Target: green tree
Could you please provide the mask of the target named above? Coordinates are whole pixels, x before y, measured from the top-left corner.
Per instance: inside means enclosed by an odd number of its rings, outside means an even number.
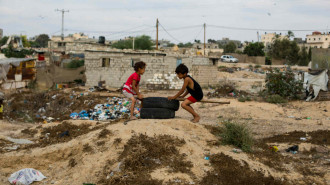
[[[4,36],[0,41],[0,46],[1,46],[5,45],[7,41],[9,38],[8,36]]]
[[[150,36],[143,35],[135,38],[135,48],[133,49],[146,50],[151,50],[153,45],[153,43]],[[112,43],[112,47],[119,49],[132,49],[133,47],[133,40],[131,37],[130,39],[122,40],[119,41],[113,44]]]
[[[290,65],[291,64],[298,64],[299,58],[299,50],[300,50],[296,42],[295,41],[291,41],[287,39],[275,39],[270,51],[269,50],[269,54],[272,58],[279,59],[284,59],[288,61]]]
[[[13,57],[16,58],[24,58],[28,55],[34,54],[32,53],[35,51],[31,50],[25,50],[27,49],[17,50],[13,49],[12,45],[10,44],[8,48],[3,49],[2,51],[8,59],[9,58]]]
[[[112,45],[113,48],[122,49],[132,49],[133,45],[133,41],[130,39],[128,40],[121,40],[113,44]]]
[[[31,47],[31,45],[29,41],[27,40],[27,36],[26,35],[22,35],[21,38],[23,46],[24,47]]]
[[[181,48],[189,48],[193,46],[194,45],[190,42],[186,43],[185,44],[183,43],[179,43],[177,46]]]
[[[309,47],[308,56],[309,61],[313,60],[312,59],[312,51],[311,47]]]
[[[289,30],[287,34],[287,37],[290,39],[295,37],[294,33],[290,30]]]
[[[208,39],[208,43],[216,43],[216,40],[212,39]]]
[[[235,53],[237,47],[236,46],[234,42],[229,42],[229,43],[225,45],[224,49],[224,53]]]
[[[35,41],[37,45],[39,45],[41,47],[48,47],[48,41],[50,40],[48,35],[46,34],[40,34],[36,39],[36,41]]]
[[[195,40],[195,43],[201,43],[201,41],[199,40]]]
[[[303,47],[300,53],[299,65],[302,66],[307,66],[310,60],[308,58],[308,54],[305,47]]]
[[[249,44],[246,48],[245,46],[243,53],[248,55],[249,56],[265,56],[265,54],[263,50],[264,48],[264,44],[261,42],[255,42],[257,43],[253,43]]]
[[[145,50],[151,50],[153,45],[153,43],[150,36],[144,35],[140,36],[135,38],[135,47],[136,49]]]

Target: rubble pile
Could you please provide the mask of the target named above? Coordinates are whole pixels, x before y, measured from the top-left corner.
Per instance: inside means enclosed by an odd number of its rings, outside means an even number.
[[[73,112],[80,111],[83,109],[89,109],[95,105],[103,103],[107,101],[107,97],[102,97],[91,94],[87,92],[80,92],[72,91],[68,93],[61,91],[45,91],[43,92],[18,92],[10,94],[5,97],[4,108],[4,119],[11,121],[32,122],[45,122],[60,121],[70,119],[70,114]]]
[[[112,99],[108,98],[107,97],[108,103],[100,104],[95,105],[94,109],[89,109],[88,111],[84,110],[80,111],[79,113],[75,112],[70,114],[70,118],[72,119],[91,120],[96,120],[103,121],[117,119],[125,118],[125,119],[129,118],[131,102],[124,98],[113,97]],[[139,118],[140,112],[140,106],[141,102],[137,100],[136,106],[134,110],[134,115]]]
[[[230,97],[236,97],[249,95],[250,94],[244,91],[240,91],[236,89],[235,88],[235,87],[229,84],[223,84],[225,85],[218,86],[214,88],[211,89],[210,92],[207,93],[207,97],[210,98]]]
[[[183,83],[183,81],[179,79],[175,73],[160,74],[156,73],[158,74],[154,74],[153,78],[147,80],[147,85],[148,89],[179,89],[182,87]]]

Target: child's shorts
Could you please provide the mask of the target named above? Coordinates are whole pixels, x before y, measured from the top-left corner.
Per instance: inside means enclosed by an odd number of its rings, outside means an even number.
[[[122,92],[125,97],[130,99],[131,98],[133,97],[133,94],[130,93],[125,90],[122,91]]]
[[[194,97],[190,96],[191,97],[186,98],[193,103],[196,103],[197,101]]]

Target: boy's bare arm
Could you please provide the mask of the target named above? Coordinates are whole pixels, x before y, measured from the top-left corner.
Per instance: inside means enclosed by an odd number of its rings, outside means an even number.
[[[186,90],[185,93],[180,97],[184,98],[189,92]]]
[[[189,82],[189,79],[187,78],[185,78],[184,83],[181,89],[175,96],[169,97],[167,98],[170,100],[178,98],[180,95],[184,93]]]
[[[139,91],[139,85],[136,86],[136,80],[133,80],[132,84],[132,88],[136,93],[139,99],[142,99],[143,97],[141,93]]]

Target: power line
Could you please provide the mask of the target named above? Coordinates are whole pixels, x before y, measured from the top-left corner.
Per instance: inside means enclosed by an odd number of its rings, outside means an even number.
[[[159,24],[166,33],[173,39],[180,43],[182,42],[180,41],[174,37],[165,29],[161,23],[159,23]]]
[[[292,29],[271,29],[265,28],[267,29],[263,28],[252,28],[236,27],[221,26],[217,25],[208,25],[209,27],[216,28],[224,29],[237,30],[241,30],[258,31],[293,31],[297,32],[302,31],[300,32],[316,31],[314,30],[302,30],[296,29],[298,30]],[[326,30],[324,29],[316,29],[319,30]]]

